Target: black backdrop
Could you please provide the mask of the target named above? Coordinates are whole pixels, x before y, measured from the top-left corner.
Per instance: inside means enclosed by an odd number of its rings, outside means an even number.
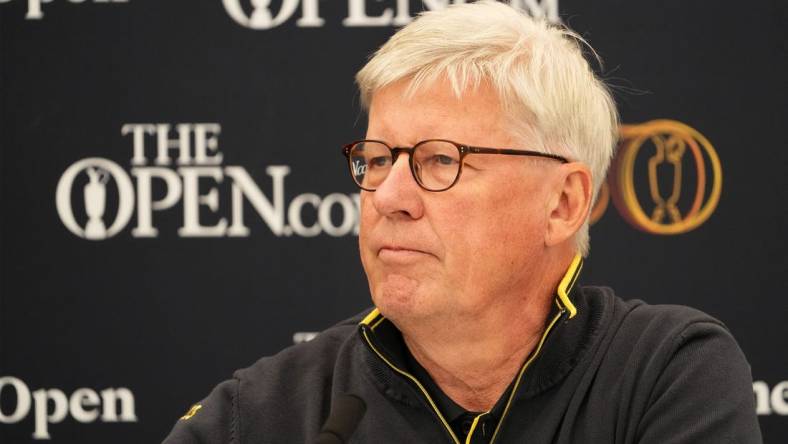
[[[293,343],[299,332],[316,332],[369,306],[369,296],[357,253],[355,190],[346,174],[339,146],[364,134],[366,117],[360,112],[353,77],[368,55],[393,33],[402,18],[446,1],[350,0],[273,0],[270,7],[273,23],[266,23],[265,3],[248,0],[53,0],[0,0],[0,203],[0,442],[26,442],[49,435],[52,442],[160,442],[177,418],[234,370]],[[623,121],[636,133],[641,123],[665,118],[691,126],[709,141],[680,132],[677,138],[696,143],[703,156],[683,155],[678,220],[662,219],[655,231],[631,222],[632,198],[623,199],[625,185],[610,179],[613,198],[592,229],[592,250],[584,275],[585,283],[611,285],[622,297],[692,305],[722,319],[734,333],[752,365],[761,424],[767,443],[783,442],[788,433],[788,361],[785,239],[788,153],[784,126],[787,110],[786,6],[778,1],[727,2],[699,1],[534,0],[518,2],[532,13],[560,19],[586,37],[606,60],[602,73],[614,86]],[[649,192],[648,161],[659,143],[648,139],[631,165],[634,195],[649,216],[657,204]],[[177,165],[178,147],[167,152],[173,163],[157,165],[157,129],[168,139],[178,141],[178,124],[189,141],[188,163]],[[669,196],[676,167],[663,162],[656,174],[661,196]],[[711,216],[693,224],[692,203],[698,187]],[[135,129],[146,164],[133,165]],[[194,161],[201,133],[207,157]],[[722,170],[715,172],[709,148],[719,156]],[[151,198],[146,201],[144,185],[153,174]],[[665,141],[671,126],[655,124]],[[715,205],[715,179],[722,191]],[[170,190],[172,201],[158,204]]]

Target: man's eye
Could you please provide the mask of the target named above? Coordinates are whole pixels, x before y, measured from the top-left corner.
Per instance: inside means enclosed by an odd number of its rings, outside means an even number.
[[[379,156],[381,157],[375,157],[369,160],[368,164],[372,167],[384,167],[388,165],[390,160],[389,157],[383,156]]]
[[[447,155],[435,154],[431,159],[431,163],[439,165],[448,166],[456,164],[457,161],[453,158]]]

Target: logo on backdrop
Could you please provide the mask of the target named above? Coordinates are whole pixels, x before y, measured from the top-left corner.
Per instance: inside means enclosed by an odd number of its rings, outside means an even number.
[[[634,227],[651,234],[672,235],[688,232],[700,226],[712,215],[719,201],[722,187],[722,170],[719,158],[713,146],[702,134],[687,125],[671,120],[656,120],[641,124],[622,125],[618,153],[612,163],[606,182],[603,186],[591,215],[591,222],[595,222],[602,216],[611,198],[622,217]]]
[[[779,415],[784,416],[788,415],[788,381],[782,381],[770,388],[766,382],[762,381],[755,381],[753,384],[753,389],[756,401],[756,411],[758,415]]]
[[[32,20],[42,19],[44,16],[42,4],[50,3],[54,0],[16,0],[19,1],[27,1],[27,12],[24,19]],[[87,2],[99,4],[104,3],[128,3],[130,0],[88,0]],[[85,3],[85,0],[68,0],[68,3]],[[10,2],[13,0],[0,0],[0,4]]]
[[[0,400],[4,393],[15,391],[16,405],[8,413],[0,408],[0,424],[13,424],[22,421],[29,415],[32,407],[34,419],[34,430],[32,435],[34,439],[51,439],[49,426],[64,421],[68,416],[81,423],[103,422],[107,423],[122,422],[137,422],[133,392],[126,388],[107,388],[99,392],[89,388],[78,388],[69,397],[61,390],[56,388],[46,389],[38,389],[32,392],[22,380],[12,376],[2,376],[0,380]]]
[[[236,22],[244,27],[256,30],[266,30],[279,26],[291,19],[300,6],[301,16],[295,22],[296,27],[323,27],[326,20],[320,15],[319,4],[320,0],[283,0],[277,12],[271,9],[271,0],[221,0],[229,16]],[[371,27],[402,26],[408,24],[412,19],[409,0],[347,0],[347,17],[342,20],[342,25],[346,27]],[[560,23],[558,8],[558,0],[510,0],[511,4],[537,18],[545,18],[554,23]],[[453,3],[465,3],[465,0],[422,0],[424,10],[436,10],[443,9]],[[368,6],[375,9],[375,13],[369,10]],[[384,4],[382,9],[380,3]]]
[[[249,29],[264,30],[279,26],[291,19],[300,8],[300,17],[295,22],[296,27],[323,27],[326,20],[321,16],[319,6],[320,0],[282,0],[278,10],[272,9],[271,0],[222,0],[226,12],[235,22]],[[403,26],[411,21],[410,0],[347,0],[347,16],[341,22],[344,27],[370,27]],[[558,0],[510,0],[511,4],[537,18],[544,18],[554,23],[561,23],[558,11]],[[44,19],[44,4],[52,3],[54,0],[0,0],[0,4],[16,1],[28,3],[25,19],[32,20]],[[465,3],[467,0],[422,0],[423,10],[442,10],[452,3]],[[114,3],[129,3],[130,0],[59,0],[65,3],[93,3],[97,4]]]
[[[128,172],[114,161],[98,157],[81,159],[67,168],[57,183],[55,201],[58,214],[65,227],[76,236],[92,240],[102,240],[116,235],[127,226],[136,211],[136,226],[130,231],[133,237],[158,237],[159,231],[154,222],[154,214],[182,203],[182,224],[176,233],[181,237],[245,237],[251,234],[244,217],[245,203],[249,203],[275,236],[313,237],[324,234],[335,237],[358,234],[359,194],[332,193],[322,196],[312,193],[296,195],[289,203],[285,202],[285,179],[292,169],[286,165],[271,165],[264,170],[271,181],[271,192],[267,196],[243,166],[222,166],[223,156],[217,143],[222,127],[217,123],[181,123],[174,126],[166,123],[129,123],[122,126],[120,135],[130,137],[132,146],[131,168]],[[221,185],[229,183],[229,215],[220,206]],[[171,140],[173,128],[178,136]],[[163,197],[155,198],[158,193],[163,190]],[[155,151],[155,158],[146,157]],[[81,200],[82,206],[74,205]]]
[[[242,166],[222,166],[223,154],[219,151],[218,142],[221,126],[217,123],[182,123],[175,125],[163,123],[130,123],[122,126],[121,135],[131,138],[132,152],[131,167],[128,171],[112,160],[96,157],[79,160],[66,169],[58,182],[55,199],[57,211],[64,226],[74,234],[85,239],[100,240],[114,236],[127,227],[136,212],[136,225],[130,233],[135,237],[158,237],[159,230],[154,223],[154,214],[183,204],[182,224],[176,232],[180,237],[247,237],[251,232],[244,219],[244,209],[247,201],[275,236],[291,236],[312,237],[324,234],[335,237],[358,234],[359,210],[359,194],[332,193],[322,196],[312,193],[297,195],[289,203],[285,202],[285,180],[292,170],[288,165],[271,165],[264,170],[271,181],[271,192],[267,195]],[[696,130],[679,122],[668,120],[657,120],[637,125],[622,125],[619,150],[591,214],[592,224],[600,219],[612,200],[619,213],[633,226],[650,234],[671,235],[684,233],[699,227],[712,215],[720,199],[722,184],[721,163],[711,143]],[[165,191],[162,197],[156,199],[155,186]],[[222,185],[229,183],[229,192],[221,193]],[[204,190],[206,180],[211,186]]]

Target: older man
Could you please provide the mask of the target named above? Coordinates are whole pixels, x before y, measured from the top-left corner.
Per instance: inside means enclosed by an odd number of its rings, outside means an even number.
[[[167,442],[312,443],[339,400],[349,393],[361,398],[368,408],[365,415],[337,412],[350,442],[425,443],[690,443],[760,443],[748,364],[724,324],[694,309],[622,301],[608,288],[581,287],[576,284],[588,246],[588,212],[605,174],[617,135],[617,118],[612,98],[582,56],[582,40],[570,31],[535,21],[504,4],[485,1],[425,14],[390,38],[356,77],[369,117],[366,138],[344,146],[350,174],[361,190],[360,253],[376,309],[327,330],[310,343],[293,347],[236,373],[234,379],[220,385],[177,424]]]

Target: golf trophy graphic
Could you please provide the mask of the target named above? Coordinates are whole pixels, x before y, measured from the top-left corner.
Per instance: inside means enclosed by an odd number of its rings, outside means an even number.
[[[250,23],[253,28],[260,29],[266,29],[271,27],[273,19],[269,10],[270,0],[252,0],[252,5],[254,8],[250,18]]]
[[[85,237],[88,239],[97,240],[106,238],[107,234],[107,230],[103,218],[106,207],[106,184],[109,179],[109,175],[107,171],[97,167],[89,167],[85,169],[90,181],[84,188],[84,202],[88,220],[85,229]]]

